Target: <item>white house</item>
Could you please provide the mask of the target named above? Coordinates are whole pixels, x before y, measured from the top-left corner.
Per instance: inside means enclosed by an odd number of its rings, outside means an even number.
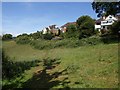
[[[117,18],[111,15],[109,15],[109,16],[105,18],[106,17],[104,17],[100,19],[96,20],[95,29],[98,29],[100,32],[101,29],[105,29],[108,30],[109,29],[109,25],[110,27],[114,22],[118,20]]]
[[[48,33],[49,28],[46,28],[46,27],[41,31],[43,31],[43,35],[44,34]]]

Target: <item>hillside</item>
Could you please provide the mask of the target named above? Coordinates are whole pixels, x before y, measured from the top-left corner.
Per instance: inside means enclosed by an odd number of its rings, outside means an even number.
[[[39,66],[33,67],[29,70],[26,70],[24,74],[23,72],[23,78],[19,77],[11,82],[12,85],[14,85],[14,87],[28,87],[32,88],[37,87],[37,88],[42,87],[47,87],[51,88],[55,87],[78,88],[117,88],[118,82],[118,44],[100,44],[92,46],[83,46],[75,48],[58,48],[47,50],[40,50],[34,49],[29,45],[19,45],[17,44],[13,41],[5,41],[7,42],[3,42],[3,47],[5,50],[6,55],[7,55],[14,61],[30,61],[38,59],[39,60],[43,62],[38,64],[40,65]],[[49,69],[44,69],[44,68],[43,64],[45,59],[57,60],[55,61],[60,60],[60,63],[58,64],[53,65],[54,67],[55,68]],[[10,82],[9,85],[8,85],[8,81],[3,81],[3,85],[7,85],[10,86]]]

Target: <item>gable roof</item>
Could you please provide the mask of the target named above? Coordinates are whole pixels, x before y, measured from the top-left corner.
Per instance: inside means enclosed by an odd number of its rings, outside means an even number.
[[[111,15],[107,16],[105,19],[101,18],[96,20],[95,23],[101,23],[101,21],[108,20],[112,19],[113,20],[115,21],[120,20],[120,15],[116,15],[115,17]]]
[[[101,23],[101,21],[105,20],[102,18],[99,19],[94,22],[97,23]]]
[[[105,20],[110,20],[111,19],[115,21],[117,21],[117,18],[111,15],[110,15],[108,16],[107,16]]]

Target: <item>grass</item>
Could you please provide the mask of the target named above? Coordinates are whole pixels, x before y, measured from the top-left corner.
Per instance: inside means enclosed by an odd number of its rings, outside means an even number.
[[[118,86],[118,44],[100,44],[92,46],[83,46],[75,48],[64,48],[64,47],[47,50],[38,50],[33,48],[29,45],[19,45],[17,44],[13,41],[5,41],[7,42],[3,42],[3,48],[4,48],[7,55],[15,61],[24,61],[33,60],[37,59],[42,60],[48,57],[51,59],[58,58],[61,60],[61,63],[53,69],[49,70],[46,70],[46,74],[45,75],[51,76],[52,74],[56,72],[60,72],[65,69],[67,69],[67,73],[66,75],[64,71],[63,73],[58,76],[60,77],[50,79],[50,81],[48,82],[57,81],[55,80],[63,81],[63,78],[67,78],[69,80],[65,81],[69,83],[63,85],[62,82],[57,85],[52,86],[53,88],[55,87],[59,88],[61,87],[80,88],[117,88]],[[23,75],[24,76],[22,79],[19,77],[11,82],[22,82],[23,83],[29,81],[29,79],[32,84],[32,86],[37,85],[35,86],[39,86],[39,82],[38,84],[37,79],[32,77],[36,77],[34,75],[43,69],[42,64],[40,64],[40,65],[36,67],[32,67],[31,69],[26,71]],[[22,87],[21,83],[19,85],[19,83],[14,87]],[[33,81],[32,80],[31,78],[34,78],[33,79]],[[8,83],[7,80],[6,83]]]

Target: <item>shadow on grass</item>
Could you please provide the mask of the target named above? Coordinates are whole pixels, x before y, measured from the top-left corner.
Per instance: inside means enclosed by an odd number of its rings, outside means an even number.
[[[22,74],[26,71],[24,70],[28,70],[32,67],[38,66],[38,62],[39,63],[41,62],[38,60],[31,61],[17,62],[12,61],[9,57],[5,55],[4,51],[2,49],[2,80],[7,80],[9,84],[10,85],[6,84],[8,85],[3,85],[2,88],[13,88],[19,84],[16,82],[13,83],[12,81],[14,81],[17,77],[18,79],[18,77],[22,79],[23,78]]]
[[[2,51],[2,78],[5,79],[10,79],[8,80],[13,79],[19,76],[23,73],[24,73],[25,70],[29,70],[32,66],[33,67],[37,66],[40,61],[38,60],[30,61],[16,62],[12,61],[9,57],[5,55],[4,51]]]
[[[32,78],[27,81],[28,82],[23,83],[23,88],[28,88],[43,89],[50,89],[55,86],[59,85],[63,85],[61,86],[67,89],[68,89],[70,88],[66,85],[71,82],[69,80],[68,82],[68,77],[64,77],[62,80],[58,80],[59,76],[60,76],[64,73],[67,72],[67,69],[65,69],[59,72],[49,73],[49,71],[50,71],[57,67],[60,63],[60,59],[47,59],[49,58],[43,60],[43,66],[44,66],[43,70],[41,70],[34,74]]]
[[[119,43],[120,41],[120,36],[118,35],[102,35],[101,37],[101,41],[105,44],[110,44]]]

